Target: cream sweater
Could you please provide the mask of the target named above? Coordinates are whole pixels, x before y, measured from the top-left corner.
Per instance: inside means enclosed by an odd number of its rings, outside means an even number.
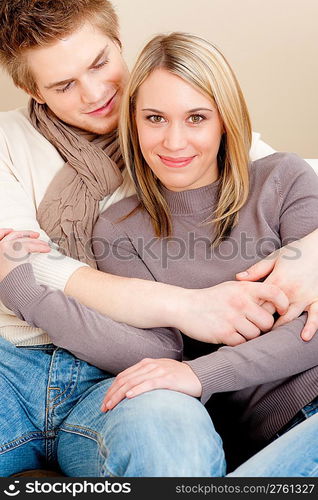
[[[26,109],[22,108],[16,110],[0,113],[0,227],[11,227],[16,230],[22,229],[39,231],[42,239],[49,240],[48,236],[40,228],[36,218],[36,211],[50,183],[58,171],[64,166],[64,161],[53,146],[40,134],[36,131],[29,121]],[[71,275],[84,264],[61,254],[56,250],[52,250],[49,254],[32,255],[32,262],[37,282],[56,289],[64,290],[66,284]],[[0,335],[17,345],[38,345],[50,342],[48,335],[42,330],[31,326],[17,317],[0,302]],[[100,205],[100,211],[104,210],[112,204],[135,193],[126,171],[123,184],[110,196],[104,199]],[[251,159],[255,160],[273,153],[273,149],[260,140],[259,134],[253,134],[253,142],[251,150]]]

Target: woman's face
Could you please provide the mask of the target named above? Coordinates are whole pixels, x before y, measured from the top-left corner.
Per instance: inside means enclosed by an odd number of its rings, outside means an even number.
[[[217,108],[207,97],[181,78],[163,69],[158,69],[151,73],[139,88],[136,103],[136,122],[141,150],[146,162],[165,187],[173,191],[180,191],[202,187],[215,181],[218,177],[217,156],[223,131],[222,124]]]
[[[128,69],[122,57],[119,46],[96,27],[87,22],[75,32],[51,45],[29,50],[27,54],[27,63],[35,78],[41,98],[38,102],[45,103],[62,121],[93,133],[102,134],[113,130],[118,126],[119,108],[123,90],[128,78]]]

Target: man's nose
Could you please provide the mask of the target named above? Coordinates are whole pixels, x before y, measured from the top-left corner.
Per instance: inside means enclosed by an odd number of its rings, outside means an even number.
[[[90,80],[91,81],[82,83],[81,88],[81,98],[83,103],[86,104],[99,104],[101,107],[104,103],[100,101],[104,99],[106,93],[103,85],[99,82],[95,82]]]

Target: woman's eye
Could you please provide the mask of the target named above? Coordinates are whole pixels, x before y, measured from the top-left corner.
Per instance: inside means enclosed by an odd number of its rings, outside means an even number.
[[[189,121],[194,124],[197,124],[202,122],[205,118],[203,115],[195,114],[197,115],[192,115],[189,117]]]
[[[152,123],[161,123],[165,120],[164,119],[162,116],[158,115],[149,115],[151,116],[147,116],[147,119]]]

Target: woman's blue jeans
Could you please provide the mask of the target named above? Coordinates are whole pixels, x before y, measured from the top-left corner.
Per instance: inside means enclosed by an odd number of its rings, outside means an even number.
[[[196,399],[180,393],[166,390],[156,390],[132,399],[126,399],[111,411],[103,414],[100,409],[103,398],[113,380],[112,376],[76,358],[68,352],[52,345],[44,346],[16,347],[0,337],[1,362],[0,367],[0,477],[6,477],[27,469],[46,468],[59,468],[64,475],[71,477],[103,477],[200,476],[211,477],[224,475],[226,465],[221,441],[204,406]]]

